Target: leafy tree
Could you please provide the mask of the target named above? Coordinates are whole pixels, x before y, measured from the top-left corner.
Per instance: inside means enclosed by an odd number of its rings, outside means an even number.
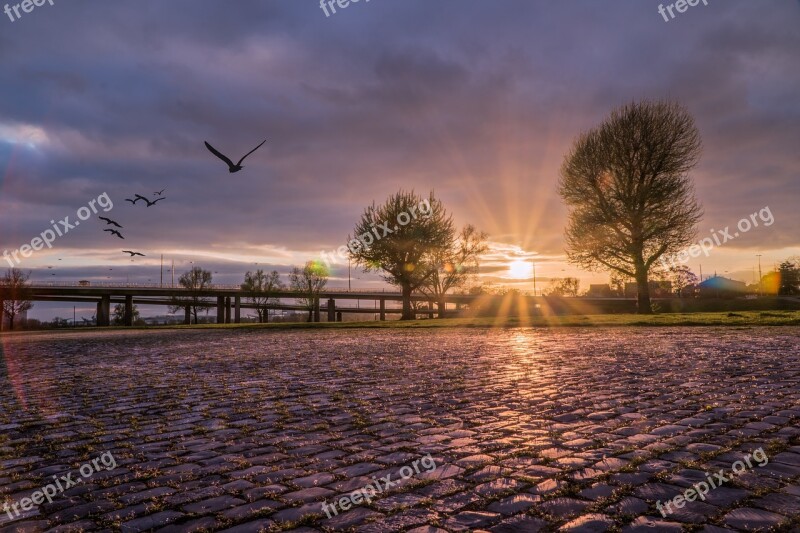
[[[2,329],[2,316],[7,314],[9,323],[9,329],[14,330],[14,322],[17,316],[33,308],[32,295],[29,287],[28,280],[30,276],[30,272],[26,273],[17,268],[12,268],[7,270],[5,274],[0,280],[0,302],[2,302],[2,312],[0,312],[0,329]]]
[[[577,297],[579,289],[579,281],[577,278],[570,277],[556,278],[550,281],[550,286],[545,296],[558,296],[562,297],[564,296]]]
[[[120,303],[120,304],[115,305],[113,312],[113,318],[112,320],[114,325],[125,325],[125,305]],[[134,304],[132,307],[132,322],[135,323],[140,320],[140,314],[137,305]]]
[[[186,296],[174,297],[173,300],[174,304],[170,306],[170,311],[174,313],[189,306],[190,312],[194,319],[194,323],[198,325],[198,311],[207,310],[212,307],[207,300],[201,296],[202,292],[210,288],[212,277],[212,273],[199,267],[194,267],[189,271],[184,273],[180,276],[179,285],[186,290]]]
[[[401,191],[388,198],[384,204],[367,207],[354,229],[355,238],[349,240],[350,253],[353,260],[363,268],[365,272],[381,271],[384,280],[401,288],[403,305],[402,320],[410,320],[416,318],[411,303],[412,293],[427,283],[440,270],[435,258],[448,254],[454,247],[455,233],[451,216],[447,214],[441,202],[431,192],[427,200],[413,192]]]
[[[329,273],[327,267],[322,262],[316,261],[309,261],[302,269],[294,267],[289,276],[291,289],[303,295],[297,299],[298,303],[308,310],[308,322],[312,322],[314,318],[314,311],[319,307],[320,293],[327,284]]]
[[[692,272],[688,266],[681,265],[679,266],[674,266],[669,268],[668,273],[669,280],[672,284],[672,288],[679,297],[682,297],[685,289],[695,286],[698,282],[698,277]]]
[[[277,304],[280,300],[274,297],[274,293],[286,289],[280,278],[280,274],[274,270],[268,274],[259,268],[255,273],[249,271],[245,274],[245,278],[244,282],[241,286],[242,291],[247,294],[247,298],[255,307],[258,317],[259,323],[269,322],[269,306]]]
[[[434,268],[432,274],[419,288],[420,292],[435,299],[438,303],[439,319],[444,317],[446,304],[443,297],[448,291],[465,287],[470,280],[479,272],[479,257],[489,249],[486,243],[487,234],[476,230],[475,226],[467,225],[462,230],[457,239],[451,247],[431,254]]]
[[[693,242],[702,211],[695,197],[692,183],[688,175],[699,159],[701,148],[700,136],[692,117],[685,108],[675,103],[657,102],[631,103],[613,111],[603,124],[579,136],[562,165],[559,192],[569,209],[569,220],[566,232],[568,258],[572,262],[590,270],[607,269],[634,278],[637,284],[639,313],[651,313],[648,279],[651,268],[662,255],[677,253]]]

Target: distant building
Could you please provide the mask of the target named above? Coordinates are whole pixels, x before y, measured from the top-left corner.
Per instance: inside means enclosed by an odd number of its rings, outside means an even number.
[[[590,284],[587,294],[588,297],[603,298],[611,297],[616,296],[611,288],[609,284]]]
[[[712,298],[731,297],[743,296],[747,292],[746,283],[718,276],[714,276],[698,284],[698,288],[700,297]]]
[[[666,298],[672,296],[672,283],[669,281],[651,281],[648,283],[649,287],[650,297],[659,298]],[[636,282],[630,282],[625,284],[625,298],[636,298],[638,294],[638,288]]]

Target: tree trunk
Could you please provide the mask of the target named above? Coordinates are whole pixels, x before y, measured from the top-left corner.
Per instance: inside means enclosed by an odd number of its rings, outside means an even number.
[[[310,323],[313,321],[313,309],[309,309],[309,314],[307,322]]]
[[[443,297],[437,302],[438,308],[438,318],[445,318],[446,314],[446,303]]]
[[[15,314],[13,313],[9,313],[9,331],[13,331],[14,329],[14,324]]]
[[[643,264],[636,267],[637,299],[637,312],[640,314],[652,314],[648,277],[648,272]]]
[[[402,320],[414,320],[416,317],[411,304],[411,296],[412,290],[410,284],[404,283],[402,286],[402,304],[403,302]]]

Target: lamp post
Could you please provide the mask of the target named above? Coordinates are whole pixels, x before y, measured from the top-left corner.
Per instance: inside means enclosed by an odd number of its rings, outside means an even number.
[[[761,259],[762,254],[757,254],[759,265],[759,270],[758,268],[759,274],[759,294],[758,292],[759,297],[763,295],[762,280]]]

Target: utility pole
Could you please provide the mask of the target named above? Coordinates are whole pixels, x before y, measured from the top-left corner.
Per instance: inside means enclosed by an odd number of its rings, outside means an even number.
[[[171,287],[174,288],[174,258],[172,261],[172,276]]]
[[[161,254],[160,273],[160,287],[163,288],[163,254]]]
[[[762,283],[762,275],[761,262],[761,258],[762,254],[757,254],[758,259],[759,263],[759,296],[761,296],[763,292]]]
[[[352,290],[351,285],[351,259],[352,258],[348,257],[348,291],[350,291]]]

